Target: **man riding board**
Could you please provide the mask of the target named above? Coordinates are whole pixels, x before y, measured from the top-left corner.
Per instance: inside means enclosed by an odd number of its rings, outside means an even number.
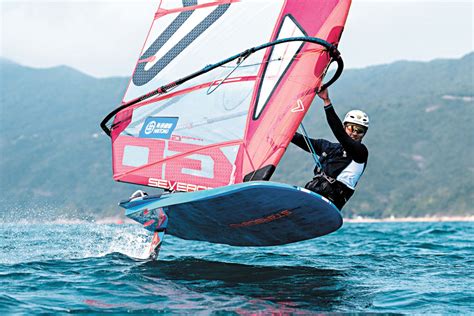
[[[291,142],[310,153],[314,149],[315,153],[319,156],[320,166],[315,166],[313,179],[306,184],[305,188],[321,195],[332,201],[338,209],[341,209],[353,194],[356,186],[365,169],[368,158],[368,151],[366,146],[361,143],[369,127],[369,119],[367,114],[359,110],[352,110],[347,113],[342,123],[333,108],[327,89],[317,93],[324,103],[324,107],[328,123],[334,135],[339,143],[333,143],[323,139],[314,139],[303,136],[302,134],[296,133]]]

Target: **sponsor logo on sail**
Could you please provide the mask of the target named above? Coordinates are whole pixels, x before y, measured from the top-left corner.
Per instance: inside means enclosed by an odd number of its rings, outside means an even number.
[[[153,138],[166,139],[170,139],[173,132],[176,127],[178,121],[178,117],[147,117],[140,132],[139,136],[142,138]]]

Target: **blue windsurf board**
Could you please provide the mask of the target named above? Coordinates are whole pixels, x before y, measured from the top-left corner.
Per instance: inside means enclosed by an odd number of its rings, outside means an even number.
[[[255,181],[195,192],[165,194],[160,196],[148,196],[123,202],[119,204],[126,209],[126,216],[144,225],[146,229],[155,232],[162,226],[166,215],[166,233],[183,239],[204,241],[239,246],[270,246],[286,244],[319,237],[335,231],[341,227],[343,222],[340,211],[328,199],[308,190],[299,187],[281,183],[262,181]]]

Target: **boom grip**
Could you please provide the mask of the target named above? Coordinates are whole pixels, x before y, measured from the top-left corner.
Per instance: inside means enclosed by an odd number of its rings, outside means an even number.
[[[330,86],[339,78],[343,71],[344,65],[342,58],[339,54],[335,59],[331,61],[331,63],[335,61],[337,62],[337,67],[336,71],[330,80],[322,85],[319,90],[318,92],[322,91],[326,89]]]

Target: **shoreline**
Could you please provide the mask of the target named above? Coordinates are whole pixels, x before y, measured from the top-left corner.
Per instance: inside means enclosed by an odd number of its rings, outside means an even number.
[[[412,217],[404,217],[374,218],[359,217],[349,218],[343,218],[344,223],[384,223],[411,222],[474,222],[474,215],[467,215],[445,216],[436,215],[434,216]],[[97,218],[94,222],[98,224],[126,224],[137,223],[129,218],[117,217],[108,217],[106,218]]]
[[[349,223],[366,223],[397,222],[474,222],[474,215],[467,215],[463,216],[434,216],[412,217],[396,217],[382,218],[378,219],[374,218],[357,217],[351,218],[344,218],[344,222]]]
[[[474,215],[441,216],[410,217],[406,217],[372,218],[360,217],[347,218],[343,218],[344,223],[390,223],[413,222],[474,222]],[[107,217],[91,219],[71,218],[66,218],[56,219],[52,221],[50,220],[40,220],[34,223],[37,224],[76,224],[76,225],[93,223],[102,225],[117,224],[115,225],[132,224],[138,224],[138,223],[128,218],[121,216],[110,216],[112,217]],[[20,221],[15,224],[32,224],[32,221],[25,222]],[[5,224],[13,224],[6,221]]]

